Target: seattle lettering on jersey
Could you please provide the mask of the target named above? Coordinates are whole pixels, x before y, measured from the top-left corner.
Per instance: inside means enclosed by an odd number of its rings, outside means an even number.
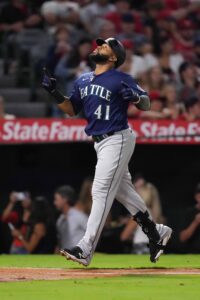
[[[89,95],[94,95],[99,96],[99,97],[108,101],[110,101],[112,93],[111,91],[106,89],[106,88],[99,85],[93,84],[92,84],[83,88],[79,88],[81,99]]]

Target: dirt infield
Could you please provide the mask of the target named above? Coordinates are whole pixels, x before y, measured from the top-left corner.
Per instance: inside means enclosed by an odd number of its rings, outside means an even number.
[[[92,268],[84,269],[63,269],[41,268],[0,268],[0,282],[22,281],[35,280],[50,280],[73,279],[93,278],[106,277],[116,277],[128,275],[178,275],[182,274],[185,275],[194,275],[192,274],[200,275],[200,269],[161,269],[157,268],[153,269],[90,269]]]

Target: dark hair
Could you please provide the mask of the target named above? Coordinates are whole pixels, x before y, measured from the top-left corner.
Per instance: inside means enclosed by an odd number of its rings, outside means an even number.
[[[200,46],[200,35],[198,35],[194,40],[194,46]]]
[[[45,196],[38,196],[33,199],[33,207],[31,215],[29,221],[29,226],[27,234],[27,237],[30,239],[34,231],[35,225],[39,223],[43,224],[46,232],[44,237],[39,241],[39,243],[33,253],[53,253],[56,243],[56,238],[55,219],[53,211],[53,210]]]
[[[193,96],[189,98],[185,101],[185,106],[186,110],[187,110],[195,105],[199,102],[199,100],[197,96]]]
[[[80,45],[88,43],[88,44],[92,44],[92,40],[90,38],[86,37],[82,38],[81,38],[78,43],[78,46],[80,46]]]
[[[70,186],[68,185],[64,185],[66,186],[61,186],[56,189],[55,193],[59,194],[62,197],[67,200],[67,203],[72,206],[75,204],[75,193],[74,189]]]
[[[186,61],[182,63],[179,68],[179,73],[181,81],[184,83],[184,79],[183,78],[182,73],[186,70],[191,66],[191,63],[187,61]]]
[[[129,23],[135,23],[135,19],[132,13],[126,13],[124,14],[123,14],[121,18],[122,20],[122,22]]]
[[[159,40],[161,45],[162,46],[164,46],[162,45],[171,41],[171,38],[167,35],[163,35],[165,36],[161,36]]]
[[[33,204],[32,211],[30,219],[32,224],[40,223],[44,223],[47,224],[51,218],[52,217],[51,212],[50,206],[48,201],[47,200],[44,196],[39,196],[34,198]]]

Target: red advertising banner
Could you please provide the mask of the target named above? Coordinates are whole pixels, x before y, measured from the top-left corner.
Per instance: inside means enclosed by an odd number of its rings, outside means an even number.
[[[86,121],[82,119],[16,119],[12,120],[0,120],[0,144],[12,144],[35,143],[46,143],[69,142],[82,142],[91,141],[91,137],[87,136],[84,131]],[[146,144],[200,144],[200,121],[189,122],[177,120],[177,121],[162,120],[156,121],[129,120],[129,125],[135,132],[137,136],[137,143]]]

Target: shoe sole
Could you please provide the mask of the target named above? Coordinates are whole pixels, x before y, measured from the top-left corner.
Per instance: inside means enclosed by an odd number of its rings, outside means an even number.
[[[170,227],[166,233],[165,232],[165,237],[164,237],[162,242],[162,246],[166,246],[168,242],[171,237],[172,233],[172,229]],[[163,254],[164,250],[160,250],[155,257],[154,263],[155,262],[157,262],[160,256]]]
[[[85,263],[80,259],[79,259],[74,256],[63,250],[60,250],[60,254],[66,258],[67,260],[71,260],[75,262],[77,262],[82,265],[86,267],[90,264],[86,263]]]

